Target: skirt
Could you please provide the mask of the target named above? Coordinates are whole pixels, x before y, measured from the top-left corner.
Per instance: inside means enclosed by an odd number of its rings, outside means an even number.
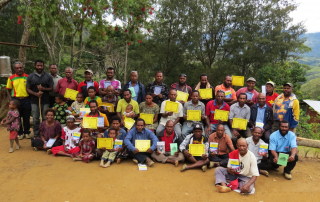
[[[55,155],[60,151],[65,152],[63,153],[70,154],[80,152],[80,148],[78,146],[72,149],[70,149],[66,152],[64,149],[64,147],[62,144],[61,146],[53,147],[51,150],[51,152]]]

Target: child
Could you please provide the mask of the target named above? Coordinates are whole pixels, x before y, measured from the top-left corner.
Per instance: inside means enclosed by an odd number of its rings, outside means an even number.
[[[132,115],[136,115],[135,114],[133,110],[133,106],[130,104],[128,104],[126,108],[125,112],[123,112],[122,121],[124,122],[125,117],[128,117]],[[129,129],[127,129],[127,132],[129,132]]]
[[[88,97],[84,100],[85,108],[90,108],[89,106],[89,102],[92,100],[96,100],[98,104],[98,107],[100,107],[102,102],[101,98],[97,96],[96,95],[96,91],[95,87],[91,86],[88,89],[88,93],[89,97]]]
[[[17,100],[13,100],[9,102],[9,106],[10,110],[8,111],[8,115],[6,118],[2,120],[1,124],[3,125],[7,124],[7,131],[10,131],[9,140],[10,138],[10,148],[9,153],[10,153],[14,152],[13,147],[14,141],[15,139],[16,145],[17,143],[16,150],[20,150],[20,146],[18,136],[18,132],[20,128],[20,124],[18,107],[20,106],[20,102]]]
[[[89,163],[92,160],[93,156],[93,152],[95,147],[95,143],[93,139],[92,141],[91,133],[89,130],[85,129],[84,131],[83,129],[81,136],[82,136],[82,140],[79,142],[80,152],[81,153],[73,153],[72,156],[74,161],[78,161],[81,160],[85,162],[85,163]]]
[[[105,150],[101,158],[101,161],[100,166],[104,168],[106,168],[110,166],[111,164],[115,159],[118,153],[122,151],[122,147],[120,148],[115,148],[115,140],[117,140],[116,136],[116,130],[112,128],[111,127],[108,131],[108,136],[109,138],[113,138],[113,141],[114,149],[109,149]],[[108,158],[108,162],[104,165],[104,160],[105,162]],[[104,149],[106,148],[101,148]]]
[[[79,117],[80,115],[80,108],[85,108],[85,105],[83,101],[84,99],[83,93],[78,93],[77,96],[77,100],[70,105],[72,106],[68,107],[67,113],[68,111],[69,115],[74,115],[75,117]]]
[[[64,96],[60,94],[57,94],[55,97],[55,101],[56,103],[54,104],[53,109],[54,109],[56,114],[55,115],[54,119],[60,122],[62,128],[66,126],[66,118],[67,114],[66,111],[68,107],[68,105],[64,100]]]

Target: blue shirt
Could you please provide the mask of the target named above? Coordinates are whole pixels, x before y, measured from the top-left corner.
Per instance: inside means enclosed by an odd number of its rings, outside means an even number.
[[[256,122],[259,122],[264,123],[265,110],[267,105],[265,104],[261,109],[259,105],[258,104],[258,109],[257,113]],[[262,129],[263,129],[263,127],[259,127]]]
[[[138,97],[139,90],[139,86],[137,82],[135,86],[133,86],[131,85],[131,81],[129,81],[129,88],[133,87],[134,90],[136,95],[136,96],[131,98],[136,101],[137,101]]]
[[[296,137],[294,133],[290,131],[284,136],[281,135],[279,130],[273,132],[270,137],[270,141],[269,150],[273,150],[277,152],[280,152],[285,153],[290,152],[292,148],[296,148],[297,146],[297,142]]]
[[[143,132],[139,132],[135,129],[137,128],[135,127],[128,132],[126,137],[124,141],[124,143],[127,147],[129,151],[133,152],[136,148],[135,147],[135,140],[151,140],[151,147],[150,147],[153,151],[157,149],[157,145],[158,139],[154,133],[150,130],[145,128],[141,131]]]
[[[124,129],[120,128],[119,134],[119,138],[118,136],[117,139],[122,140],[124,140],[127,134],[127,133]],[[104,133],[104,137],[106,138],[109,138],[108,134],[108,130],[107,129]]]

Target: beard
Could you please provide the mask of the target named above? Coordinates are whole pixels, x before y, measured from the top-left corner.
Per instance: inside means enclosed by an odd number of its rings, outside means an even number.
[[[280,134],[283,136],[285,136],[288,132],[288,130],[279,130]]]

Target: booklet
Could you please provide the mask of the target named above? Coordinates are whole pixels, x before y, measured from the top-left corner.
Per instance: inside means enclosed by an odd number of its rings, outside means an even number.
[[[161,153],[165,153],[165,142],[163,141],[159,141],[161,142],[157,142],[157,150]]]
[[[161,94],[162,87],[160,86],[155,86],[154,90],[154,94],[159,95],[157,94]]]
[[[117,150],[121,148],[122,148],[123,142],[123,140],[119,140],[117,138],[114,142],[114,148],[112,149]]]
[[[133,87],[129,87],[131,88],[127,88],[131,91],[131,97],[136,97],[136,95]]]
[[[98,117],[98,120],[97,127],[104,127],[104,117]]]
[[[262,144],[264,143],[260,144],[259,153],[259,155],[263,156],[265,153],[268,153],[268,144]]]
[[[280,153],[279,153],[277,165],[278,163],[278,165],[287,166],[287,163],[289,156],[288,154]]]
[[[146,164],[138,164],[139,171],[140,170],[147,170],[147,168]]]
[[[239,159],[229,159],[230,164],[232,169],[237,170],[235,171],[239,173],[240,172]]]
[[[254,95],[254,94],[248,91],[246,92],[247,98],[247,100],[252,100]]]
[[[47,142],[46,146],[47,148],[51,148],[55,142],[57,140],[53,138],[51,140],[50,138]]]
[[[87,82],[87,89],[92,86],[94,86],[94,83],[92,82]]]
[[[104,88],[106,88],[111,85],[111,82],[109,81],[104,81]]]
[[[72,139],[76,141],[76,143],[79,143],[80,138],[81,134],[82,133],[74,132],[72,138]]]
[[[210,142],[210,153],[216,153],[217,155],[218,151],[218,143],[214,142]]]
[[[225,98],[232,98],[232,93],[229,89],[228,91],[225,91]]]
[[[177,143],[170,143],[170,147],[171,155],[172,155],[176,154],[174,153],[178,151],[178,147]]]

